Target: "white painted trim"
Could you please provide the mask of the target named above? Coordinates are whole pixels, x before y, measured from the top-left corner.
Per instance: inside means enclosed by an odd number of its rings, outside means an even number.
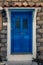
[[[36,21],[37,9],[35,9],[33,21],[33,58],[36,58]]]
[[[27,54],[23,55],[12,55],[10,54],[11,52],[10,48],[11,50],[11,43],[10,45],[11,41],[10,42],[11,38],[10,40],[11,37],[10,32],[11,29],[10,24],[10,17],[9,13],[11,13],[7,10],[10,9],[11,9],[13,8],[5,8],[7,13],[8,22],[7,31],[7,57],[8,61],[21,61],[32,60],[32,58],[36,58],[36,18],[37,8],[32,8],[24,7],[26,8],[22,7],[22,8],[17,7],[15,8],[12,9],[16,9],[16,8],[19,9],[17,8],[22,9],[35,9],[34,17],[33,22],[33,54],[29,54],[25,55]]]

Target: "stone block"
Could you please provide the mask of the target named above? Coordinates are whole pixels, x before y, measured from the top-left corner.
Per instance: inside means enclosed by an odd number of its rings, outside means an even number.
[[[25,2],[25,1],[25,0],[19,0],[19,1],[23,2],[21,1]],[[30,0],[26,0],[27,1],[30,2],[32,1]]]
[[[40,28],[40,25],[36,25],[36,29]]]
[[[43,28],[43,23],[42,25],[42,30]]]
[[[43,16],[41,16],[40,19],[43,20]]]
[[[20,2],[15,2],[14,6],[17,5],[21,6],[22,3]]]
[[[23,5],[26,6],[27,6],[27,2],[23,2]]]
[[[37,42],[39,42],[43,43],[43,38],[37,38]]]
[[[43,6],[41,9],[42,13],[43,11]]]
[[[2,0],[0,0],[0,1],[4,1]]]
[[[43,33],[43,29],[38,29],[37,32],[39,33]]]
[[[1,42],[0,44],[0,48],[2,46]]]
[[[37,17],[36,20],[40,20],[40,17]]]
[[[12,1],[18,1],[18,0],[12,0]],[[20,1],[20,0],[19,0]],[[22,0],[21,1],[22,1]]]
[[[1,39],[5,38],[5,35],[3,33],[1,36]]]
[[[38,13],[41,12],[41,6],[37,11]],[[37,1],[36,6],[40,5],[39,1],[38,3]]]
[[[34,2],[39,2],[39,0],[31,0]]]
[[[43,12],[39,12],[38,15],[39,16],[43,16]]]
[[[43,43],[40,43],[41,46],[43,46]]]
[[[42,23],[43,25],[43,20],[40,20],[36,22],[41,25]]]
[[[2,7],[2,2],[0,2],[0,7]]]
[[[43,34],[41,34],[42,36],[43,39]]]
[[[2,30],[1,33],[3,34],[7,34],[7,30]]]
[[[7,26],[3,26],[3,30],[7,30]]]
[[[7,39],[2,39],[1,41],[2,43],[6,43],[7,41]]]
[[[31,2],[31,0],[27,0],[25,1]]]
[[[43,55],[41,55],[40,58],[41,59],[43,60]]]
[[[41,38],[41,35],[40,34],[36,34],[36,38]]]
[[[4,46],[3,48],[2,46],[1,51],[7,51],[7,50]]]
[[[43,47],[41,47],[37,48],[41,51],[43,51]]]
[[[9,3],[10,1],[6,2],[4,2],[4,5],[9,6]]]
[[[40,6],[43,6],[43,2],[39,3],[42,5]]]
[[[2,61],[6,60],[6,57],[2,57]]]
[[[33,2],[28,2],[29,5],[32,6],[36,3]]]
[[[3,17],[2,21],[5,22],[7,22],[7,18],[5,17]]]
[[[5,0],[9,2],[10,1],[12,0]]]
[[[37,47],[41,46],[40,45],[40,43],[36,43]]]
[[[3,26],[7,26],[7,22],[3,22]]]
[[[4,46],[7,47],[7,43],[5,43]]]

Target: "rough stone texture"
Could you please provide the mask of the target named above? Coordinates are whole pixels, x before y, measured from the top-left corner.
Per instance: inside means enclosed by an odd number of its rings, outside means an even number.
[[[7,52],[7,23],[6,14],[4,13],[7,13],[3,10],[5,12],[0,13],[2,14],[3,21],[2,19],[3,25],[2,23],[3,26],[1,31],[0,32],[0,47],[1,51],[0,49],[1,54],[0,55],[2,59],[2,60],[6,60]]]
[[[39,9],[37,13],[37,16],[36,21],[37,19],[36,25],[37,23],[36,32],[36,37],[37,41],[36,39],[37,45],[37,51],[39,51],[41,52],[37,54],[38,56],[38,58],[43,59],[43,8],[42,8],[40,9]],[[39,56],[39,54],[40,54],[40,55]]]
[[[39,2],[39,0],[31,0],[34,2]]]
[[[16,3],[19,3],[17,4],[18,6],[20,1],[22,6],[23,2],[27,3],[27,5],[34,6],[32,5],[41,6],[39,5],[43,6],[43,1],[39,0],[0,0],[0,6],[4,6],[4,5],[8,6],[11,5],[15,6]],[[13,3],[13,4],[12,5],[12,3]]]

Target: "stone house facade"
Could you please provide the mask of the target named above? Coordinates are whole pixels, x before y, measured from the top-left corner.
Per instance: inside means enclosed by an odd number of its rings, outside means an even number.
[[[37,58],[42,59],[43,61],[43,0],[0,0],[0,6],[1,8],[2,6],[4,11],[4,7],[12,7],[12,6],[15,7],[34,7],[38,8],[39,7],[41,9],[38,9],[36,19],[36,36],[37,50]],[[1,28],[0,33],[0,55],[2,60],[6,60],[7,52],[7,21],[6,12],[5,10],[3,14],[3,11],[1,9],[0,14],[0,23],[2,19],[2,25],[0,25],[0,30]],[[5,16],[2,15],[5,14]]]

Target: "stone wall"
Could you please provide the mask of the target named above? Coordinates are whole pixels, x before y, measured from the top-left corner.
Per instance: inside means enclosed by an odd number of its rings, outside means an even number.
[[[19,6],[23,5],[28,6],[26,5],[33,6],[41,6],[39,7],[43,6],[43,0],[0,0],[0,6],[14,6],[19,5]]]
[[[0,32],[0,48],[1,46],[0,50],[1,48],[0,52],[2,53],[0,53],[2,60],[5,60],[6,59],[7,51],[7,20],[6,13],[3,9],[3,11],[1,11],[2,17],[2,22],[3,22],[2,26],[2,30]]]
[[[43,59],[43,7],[40,7],[40,9],[38,9],[38,11],[37,11],[37,16],[36,16],[36,43],[37,43],[37,58],[39,58],[39,59]],[[0,14],[2,14],[2,22],[4,23],[2,24],[2,30],[0,31],[0,52],[2,52],[0,53],[2,60],[6,60],[6,56],[7,56],[7,16],[6,16],[6,12],[4,10],[3,11],[0,11]],[[15,4],[18,4],[21,5],[22,4],[23,5],[23,2],[25,6],[26,4],[29,4],[30,6],[34,5],[34,6],[37,5],[37,6],[41,4],[41,5],[43,5],[43,0],[12,0],[10,1],[10,0],[0,0],[0,7],[2,4],[3,3],[3,6],[4,4],[7,4],[7,6],[13,3],[15,5]],[[11,1],[14,1],[14,3],[13,2],[11,3]],[[4,2],[4,3],[3,2]]]
[[[36,37],[37,41],[36,39],[37,45],[37,51],[38,55],[37,53],[38,57],[39,58],[43,59],[43,6],[42,8],[38,10],[37,14],[37,18],[36,21],[37,19],[36,23],[37,27],[36,25]]]

